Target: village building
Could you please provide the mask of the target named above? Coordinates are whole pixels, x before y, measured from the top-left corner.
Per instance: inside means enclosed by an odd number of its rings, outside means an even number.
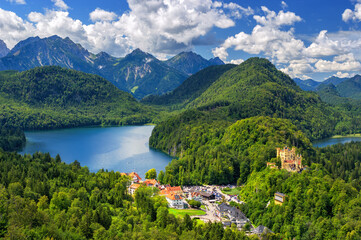
[[[274,196],[274,200],[276,205],[282,205],[285,201],[286,195],[282,193],[278,192],[276,192]]]
[[[290,172],[299,172],[303,169],[302,162],[302,157],[300,154],[296,154],[296,148],[292,147],[293,148],[290,148],[286,146],[282,149],[278,148],[276,148],[277,152],[277,159],[278,157],[281,161],[281,169],[284,169]]]
[[[148,187],[159,187],[160,184],[159,183],[156,179],[145,179],[147,180],[143,181],[143,184]]]
[[[140,183],[142,182],[142,178],[135,172],[130,172],[132,173],[119,173],[123,176],[128,176],[130,178],[131,182],[131,184],[136,183]]]
[[[184,193],[181,187],[180,186],[177,186],[173,187],[167,187],[164,189],[170,193],[181,195],[185,194]]]
[[[253,234],[257,234],[260,238],[262,234],[263,235],[270,233],[273,233],[270,229],[262,225],[259,225],[259,226],[250,232]]]
[[[278,169],[278,166],[277,168],[276,163],[272,162],[267,162],[267,167],[268,167],[272,169]]]
[[[134,195],[135,191],[142,185],[138,183],[134,183],[130,185],[128,190],[130,195]]]
[[[219,204],[221,205],[216,206],[216,215],[221,218],[223,219],[222,222],[224,226],[229,226],[233,223],[237,225],[238,228],[240,228],[244,226],[249,220],[238,208],[231,206],[225,203]]]
[[[188,195],[188,199],[191,200],[193,200],[198,201],[202,203],[202,197],[200,193],[198,192],[190,192]]]
[[[168,203],[170,208],[183,209],[184,209],[184,203],[183,199],[180,195],[176,194],[168,194],[167,196],[166,194],[166,199]]]
[[[202,195],[203,200],[209,200],[207,201],[213,200],[215,199],[215,195],[213,193],[209,192],[201,191],[203,192],[200,192],[201,197]]]

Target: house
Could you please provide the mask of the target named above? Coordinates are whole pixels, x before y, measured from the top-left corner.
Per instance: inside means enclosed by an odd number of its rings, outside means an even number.
[[[137,189],[142,185],[138,183],[134,183],[130,185],[129,188],[129,194],[133,195]]]
[[[170,193],[181,195],[182,195],[184,194],[182,188],[180,186],[170,187],[171,186],[167,187],[164,189]]]
[[[302,157],[300,154],[296,154],[296,148],[292,147],[293,148],[288,148],[287,146],[282,149],[278,148],[276,148],[277,152],[277,157],[280,158],[281,162],[281,169],[284,169],[290,172],[298,172],[302,171],[303,168],[302,163]]]
[[[203,200],[213,200],[215,199],[215,195],[213,193],[207,192],[201,191],[203,192],[200,192],[201,197],[202,195]]]
[[[128,176],[130,179],[132,184],[135,183],[139,183],[143,180],[142,179],[136,172],[133,172],[129,173],[120,173],[122,177],[123,176]]]
[[[221,218],[223,218],[222,222],[224,226],[228,226],[232,224],[232,223],[236,224],[239,228],[244,226],[249,220],[238,208],[231,206],[225,203],[219,204],[221,205],[216,206],[216,215]]]
[[[144,184],[148,187],[159,187],[159,182],[157,180],[153,179],[145,179],[147,180],[143,181],[143,185]]]
[[[168,203],[169,207],[178,209],[182,209],[184,208],[184,204],[183,199],[180,195],[176,194],[168,194],[167,196],[166,194],[166,199]]]
[[[274,196],[275,204],[278,205],[282,205],[285,201],[286,195],[282,193],[278,192],[276,192]]]
[[[273,169],[278,169],[278,166],[277,168],[276,163],[272,162],[267,162],[267,167]]]
[[[270,229],[262,225],[259,225],[258,227],[251,231],[253,235],[254,234],[258,234],[256,235],[260,236],[264,234],[273,233]]]
[[[193,200],[198,201],[202,203],[202,197],[200,193],[198,192],[190,192],[188,196],[189,201],[190,200]]]

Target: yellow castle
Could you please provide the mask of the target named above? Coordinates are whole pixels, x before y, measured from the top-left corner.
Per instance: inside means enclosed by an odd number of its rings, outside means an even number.
[[[298,172],[302,170],[303,169],[302,162],[302,157],[300,154],[296,154],[296,148],[292,147],[293,148],[288,148],[287,146],[282,149],[280,148],[276,148],[277,152],[277,157],[279,157],[281,161],[281,169],[286,169],[287,171],[294,172]]]

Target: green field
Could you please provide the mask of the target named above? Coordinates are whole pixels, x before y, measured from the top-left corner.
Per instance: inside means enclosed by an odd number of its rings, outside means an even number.
[[[239,195],[241,188],[239,187],[235,187],[237,188],[229,189],[230,190],[226,189],[222,190],[222,193],[230,195]]]
[[[198,215],[205,215],[206,213],[204,211],[200,210],[184,209],[169,209],[169,213],[175,215],[175,216],[184,217],[187,213],[189,216]]]

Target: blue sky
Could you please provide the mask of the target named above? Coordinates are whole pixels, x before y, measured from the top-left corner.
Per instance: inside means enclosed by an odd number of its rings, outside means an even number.
[[[360,73],[361,67],[361,0],[295,0],[289,1],[259,0],[216,1],[210,0],[136,0],[100,1],[90,0],[86,1],[74,0],[0,0],[0,37],[11,48],[19,41],[32,36],[48,37],[55,34],[64,37],[69,37],[94,53],[104,51],[116,56],[123,56],[136,48],[149,52],[162,59],[168,58],[182,51],[194,51],[206,58],[219,57],[226,62],[239,63],[251,56],[267,57],[280,69],[292,77],[311,78],[320,81],[332,75],[347,77]]]

